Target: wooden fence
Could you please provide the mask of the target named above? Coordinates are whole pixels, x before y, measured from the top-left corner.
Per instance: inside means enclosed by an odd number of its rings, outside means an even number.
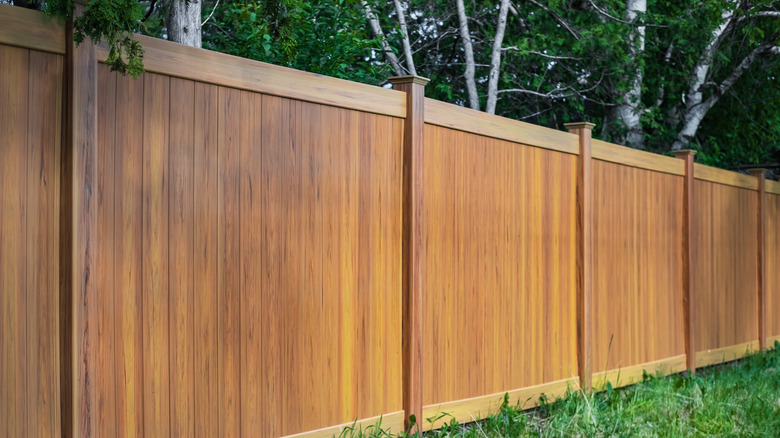
[[[141,37],[148,73],[136,80],[108,72],[102,46],[70,44],[65,26],[24,9],[0,5],[0,417],[4,436],[331,436],[354,421],[364,427],[377,422],[398,432],[412,413],[426,430],[454,417],[464,422],[493,413],[508,392],[513,403],[533,407],[541,395],[558,396],[570,388],[629,385],[645,371],[670,373],[735,359],[780,337],[780,183],[694,164],[692,153],[672,159],[590,139],[591,124],[575,124],[563,133],[422,98],[426,80],[412,77],[394,79],[395,91],[347,82]]]

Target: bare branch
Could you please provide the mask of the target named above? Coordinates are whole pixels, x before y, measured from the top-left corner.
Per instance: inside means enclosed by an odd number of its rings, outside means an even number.
[[[529,0],[529,2],[544,10],[546,12],[557,22],[569,32],[576,40],[580,40],[580,35],[566,22],[556,13],[544,5],[535,0]]]
[[[213,15],[219,5],[219,4],[221,0],[217,0],[217,1],[214,7],[207,18],[201,23],[201,26],[205,25]]]
[[[541,52],[529,50],[522,50],[518,47],[514,46],[508,46],[510,47],[505,47],[500,50],[507,51],[519,51],[525,54],[532,54],[540,56],[548,59],[557,60],[575,60],[580,61],[584,59],[579,57],[561,56],[549,55]]]
[[[605,17],[617,22],[629,25],[634,24],[630,21],[628,21],[620,19],[611,15],[607,12],[598,7],[593,0],[588,0],[588,3],[600,14]]]

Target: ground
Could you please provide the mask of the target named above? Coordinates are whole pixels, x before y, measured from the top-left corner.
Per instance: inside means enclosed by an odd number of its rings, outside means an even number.
[[[552,437],[672,436],[676,437],[699,436],[756,436],[773,437],[780,436],[780,343],[776,343],[771,350],[752,355],[741,360],[698,370],[694,377],[686,373],[663,377],[646,376],[643,382],[632,386],[615,390],[610,388],[600,393],[588,396],[576,390],[559,400],[544,402],[539,408],[528,411],[521,411],[506,404],[499,413],[481,422],[462,425],[454,422],[442,429],[426,433],[426,437],[523,437],[527,436]],[[379,437],[388,435],[375,427],[365,431],[345,431],[344,437]]]

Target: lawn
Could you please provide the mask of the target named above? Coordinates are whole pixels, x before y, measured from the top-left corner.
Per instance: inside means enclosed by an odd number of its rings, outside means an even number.
[[[614,390],[609,388],[605,391],[587,396],[577,390],[558,400],[544,402],[535,410],[521,411],[512,406],[504,405],[499,413],[478,423],[458,424],[454,422],[442,429],[425,433],[426,437],[511,437],[534,436],[548,437],[595,436],[675,436],[780,436],[780,343],[775,342],[773,349],[752,355],[741,360],[698,370],[696,376],[675,375],[664,377],[646,376],[643,382],[629,387]],[[389,436],[378,428],[363,431],[345,431],[344,437],[377,437]]]

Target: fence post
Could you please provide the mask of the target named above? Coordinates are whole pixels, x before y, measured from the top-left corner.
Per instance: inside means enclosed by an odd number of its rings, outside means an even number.
[[[695,308],[693,298],[694,283],[693,276],[692,244],[693,212],[694,162],[695,150],[680,150],[674,152],[675,156],[683,160],[685,171],[684,177],[683,200],[682,245],[683,306],[684,336],[687,368],[695,375],[696,359],[694,328],[694,312]]]
[[[577,210],[578,240],[576,261],[577,271],[577,319],[578,371],[580,378],[580,386],[583,391],[591,391],[592,369],[592,237],[593,207],[592,184],[591,155],[591,137],[594,124],[585,122],[564,124],[571,133],[579,135],[579,152],[577,164]]]
[[[404,130],[402,151],[403,161],[403,178],[402,211],[403,222],[402,243],[402,290],[403,312],[402,316],[403,408],[405,412],[405,428],[409,428],[411,415],[415,416],[416,421],[415,432],[421,432],[422,414],[422,326],[423,251],[424,149],[424,92],[428,79],[416,76],[400,76],[390,78],[393,88],[406,93],[406,115]]]
[[[86,320],[95,316],[96,282],[97,202],[96,197],[97,167],[97,59],[95,46],[88,38],[77,47],[73,41],[73,20],[67,24],[66,39],[65,101],[63,107],[63,137],[60,206],[61,204],[60,247],[60,329],[62,434],[67,437],[93,436],[96,414],[91,410],[97,406],[94,396],[94,347],[97,334],[93,325]],[[84,14],[85,5],[76,3],[73,17]]]
[[[759,348],[762,350],[766,349],[766,253],[765,230],[765,175],[766,169],[759,168],[748,170],[749,174],[757,178],[758,186],[757,229],[757,301],[758,323]]]

